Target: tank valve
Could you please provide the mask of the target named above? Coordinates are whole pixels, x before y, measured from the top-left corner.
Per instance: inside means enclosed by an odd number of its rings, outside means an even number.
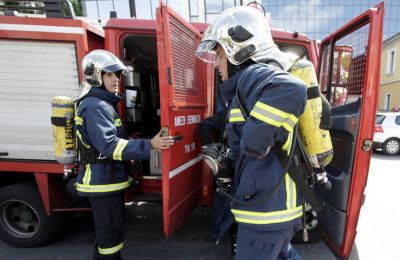
[[[317,180],[322,186],[324,190],[331,190],[332,186],[332,185],[327,176],[327,174],[325,170],[324,172],[317,174]]]
[[[305,228],[303,228],[303,241],[306,242],[309,240],[308,233],[307,229]]]

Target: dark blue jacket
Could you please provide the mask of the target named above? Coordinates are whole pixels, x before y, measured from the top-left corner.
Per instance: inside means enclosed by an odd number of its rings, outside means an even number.
[[[226,127],[229,147],[231,148],[231,158],[236,162],[235,169],[235,190],[233,194],[238,200],[251,203],[265,197],[277,184],[283,175],[283,168],[276,155],[269,149],[274,145],[280,145],[284,151],[289,151],[293,135],[293,128],[297,122],[299,117],[303,113],[306,103],[306,87],[302,81],[285,71],[263,64],[254,64],[239,72],[237,77],[231,79],[239,90],[240,97],[250,115],[246,118],[239,108],[238,99],[234,98],[229,109],[229,121]],[[237,222],[252,229],[269,230],[277,230],[299,224],[302,213],[301,199],[294,183],[286,173],[283,182],[269,199],[260,203],[243,205],[238,203],[232,202],[231,210]]]
[[[108,92],[103,88],[93,87],[87,96],[81,100],[77,109],[75,117],[76,131],[77,136],[86,148],[94,148],[100,153],[99,159],[93,163],[89,163],[80,167],[76,187],[79,195],[84,196],[96,196],[114,193],[121,192],[130,185],[131,179],[128,175],[127,166],[127,160],[150,159],[150,140],[140,139],[124,139],[124,133],[120,117],[117,111],[116,105],[121,99],[121,97]]]

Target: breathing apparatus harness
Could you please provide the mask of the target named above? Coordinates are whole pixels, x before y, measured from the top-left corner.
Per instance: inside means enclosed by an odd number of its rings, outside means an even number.
[[[111,160],[101,154],[97,149],[90,145],[85,144],[83,140],[80,139],[84,137],[79,137],[81,138],[77,138],[79,163],[81,165],[85,165],[91,163],[99,162],[104,163],[112,162],[114,160]],[[106,102],[111,106],[114,107],[114,105],[100,96],[95,93],[91,92],[90,92],[84,96],[76,101],[76,107],[78,107],[80,103],[84,99],[88,97],[95,97],[102,100]],[[112,163],[111,172],[115,172],[115,168],[114,163]]]

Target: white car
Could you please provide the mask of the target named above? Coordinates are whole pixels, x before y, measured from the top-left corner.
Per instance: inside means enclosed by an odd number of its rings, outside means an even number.
[[[382,150],[383,153],[389,155],[395,155],[399,153],[400,149],[400,112],[378,112],[376,115],[374,136],[373,139],[374,145],[374,149]]]

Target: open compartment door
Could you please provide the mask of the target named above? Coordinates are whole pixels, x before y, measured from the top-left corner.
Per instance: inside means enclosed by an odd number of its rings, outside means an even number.
[[[330,131],[334,149],[334,159],[326,168],[329,178],[332,183],[332,190],[328,191],[316,188],[316,192],[325,205],[324,209],[318,213],[318,225],[329,247],[340,258],[347,259],[351,251],[356,235],[356,228],[364,195],[372,150],[372,145],[377,99],[379,92],[379,86],[384,5],[382,3],[357,17],[324,40],[321,45],[319,69],[319,80],[321,87],[332,107],[332,126]]]
[[[199,202],[202,172],[202,162],[200,154],[200,142],[197,131],[198,123],[203,120],[206,109],[205,86],[206,80],[203,76],[204,66],[200,60],[196,58],[194,54],[201,38],[200,33],[192,26],[166,5],[162,4],[157,11],[157,41],[160,87],[161,127],[168,127],[170,136],[183,136],[182,140],[174,144],[171,149],[162,151],[162,182],[164,233],[166,237],[170,236],[189,216]]]

